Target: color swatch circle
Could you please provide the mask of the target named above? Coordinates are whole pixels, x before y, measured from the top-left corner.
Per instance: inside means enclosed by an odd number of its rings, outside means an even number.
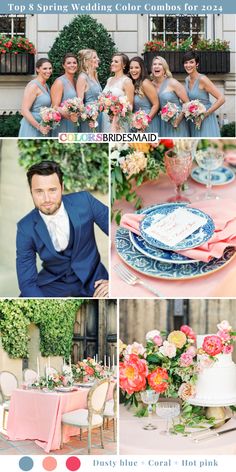
[[[76,471],[80,468],[81,464],[80,459],[78,457],[72,456],[67,459],[66,464],[67,469],[72,472]]]
[[[42,463],[43,466],[45,470],[49,472],[55,470],[57,466],[57,460],[53,457],[50,456],[45,458],[44,459]]]
[[[25,456],[20,459],[19,464],[20,469],[25,472],[30,471],[33,467],[34,463],[31,457]]]

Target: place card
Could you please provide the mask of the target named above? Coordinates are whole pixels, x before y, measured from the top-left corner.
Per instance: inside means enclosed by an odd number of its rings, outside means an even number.
[[[185,239],[206,223],[207,219],[192,212],[185,208],[179,208],[165,216],[159,215],[154,215],[152,223],[145,231],[148,235],[166,245],[173,247]]]

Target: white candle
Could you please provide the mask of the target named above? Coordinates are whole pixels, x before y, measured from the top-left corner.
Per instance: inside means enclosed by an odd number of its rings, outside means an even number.
[[[40,374],[39,363],[39,359],[37,355],[37,375],[39,378]]]
[[[111,365],[110,355],[108,358],[108,367],[110,371]]]
[[[69,356],[69,363],[70,373],[71,371],[71,356]]]
[[[104,355],[104,367],[106,367],[106,355]]]
[[[98,363],[98,354],[96,354],[96,363]]]
[[[113,353],[112,360],[112,368],[114,368],[115,362],[114,354]]]

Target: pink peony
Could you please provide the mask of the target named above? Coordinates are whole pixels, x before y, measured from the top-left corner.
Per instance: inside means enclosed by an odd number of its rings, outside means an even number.
[[[135,354],[131,354],[128,359],[125,359],[123,363],[122,361],[119,366],[119,380],[121,389],[125,390],[129,395],[146,389],[146,381],[148,374],[148,366],[146,360],[140,358]]]
[[[192,357],[195,357],[197,353],[197,350],[195,346],[189,346],[186,351],[186,353],[190,354]]]
[[[162,336],[157,335],[155,337],[154,335],[153,342],[159,347],[162,345],[163,341],[161,337]]]
[[[193,385],[189,383],[183,383],[180,387],[178,391],[178,395],[181,399],[185,401],[189,399],[190,398],[194,397],[196,393],[196,387]]]
[[[217,333],[217,337],[218,335],[221,339],[223,343],[224,342],[230,341],[231,337],[229,333],[230,332],[224,331],[218,331]]]
[[[180,366],[182,367],[186,367],[190,366],[193,362],[193,357],[188,353],[186,352],[182,354],[181,355],[179,362]]]
[[[182,325],[180,329],[180,331],[182,331],[187,337],[188,338],[193,339],[195,342],[196,338],[196,335],[192,329],[192,328],[187,325]]]
[[[133,344],[127,345],[127,346],[124,353],[125,357],[127,355],[134,354],[139,355],[143,355],[145,351],[145,349],[143,345],[139,343],[135,342]]]
[[[160,331],[158,330],[152,330],[146,333],[146,339],[147,341],[152,340],[152,342],[155,336],[160,336]]]
[[[223,320],[223,321],[218,324],[217,323],[217,328],[221,331],[231,331],[232,329],[232,327],[230,326],[228,321],[227,320]]]
[[[225,354],[229,354],[233,352],[233,345],[225,345],[223,348],[222,352]]]
[[[159,351],[165,356],[171,358],[175,357],[176,353],[176,346],[174,344],[167,341],[164,341],[163,344],[164,345],[160,347]]]
[[[204,338],[203,347],[202,345],[204,352],[211,356],[214,356],[222,352],[223,346],[222,342],[220,337],[216,335],[211,335],[213,336],[207,336]]]

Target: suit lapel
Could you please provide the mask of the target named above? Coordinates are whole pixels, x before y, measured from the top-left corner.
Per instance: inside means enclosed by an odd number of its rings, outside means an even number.
[[[66,210],[70,219],[72,225],[74,229],[74,237],[73,250],[73,254],[77,254],[79,246],[81,234],[81,226],[79,214],[78,207],[73,205],[68,197],[67,198],[63,197],[63,202]]]

